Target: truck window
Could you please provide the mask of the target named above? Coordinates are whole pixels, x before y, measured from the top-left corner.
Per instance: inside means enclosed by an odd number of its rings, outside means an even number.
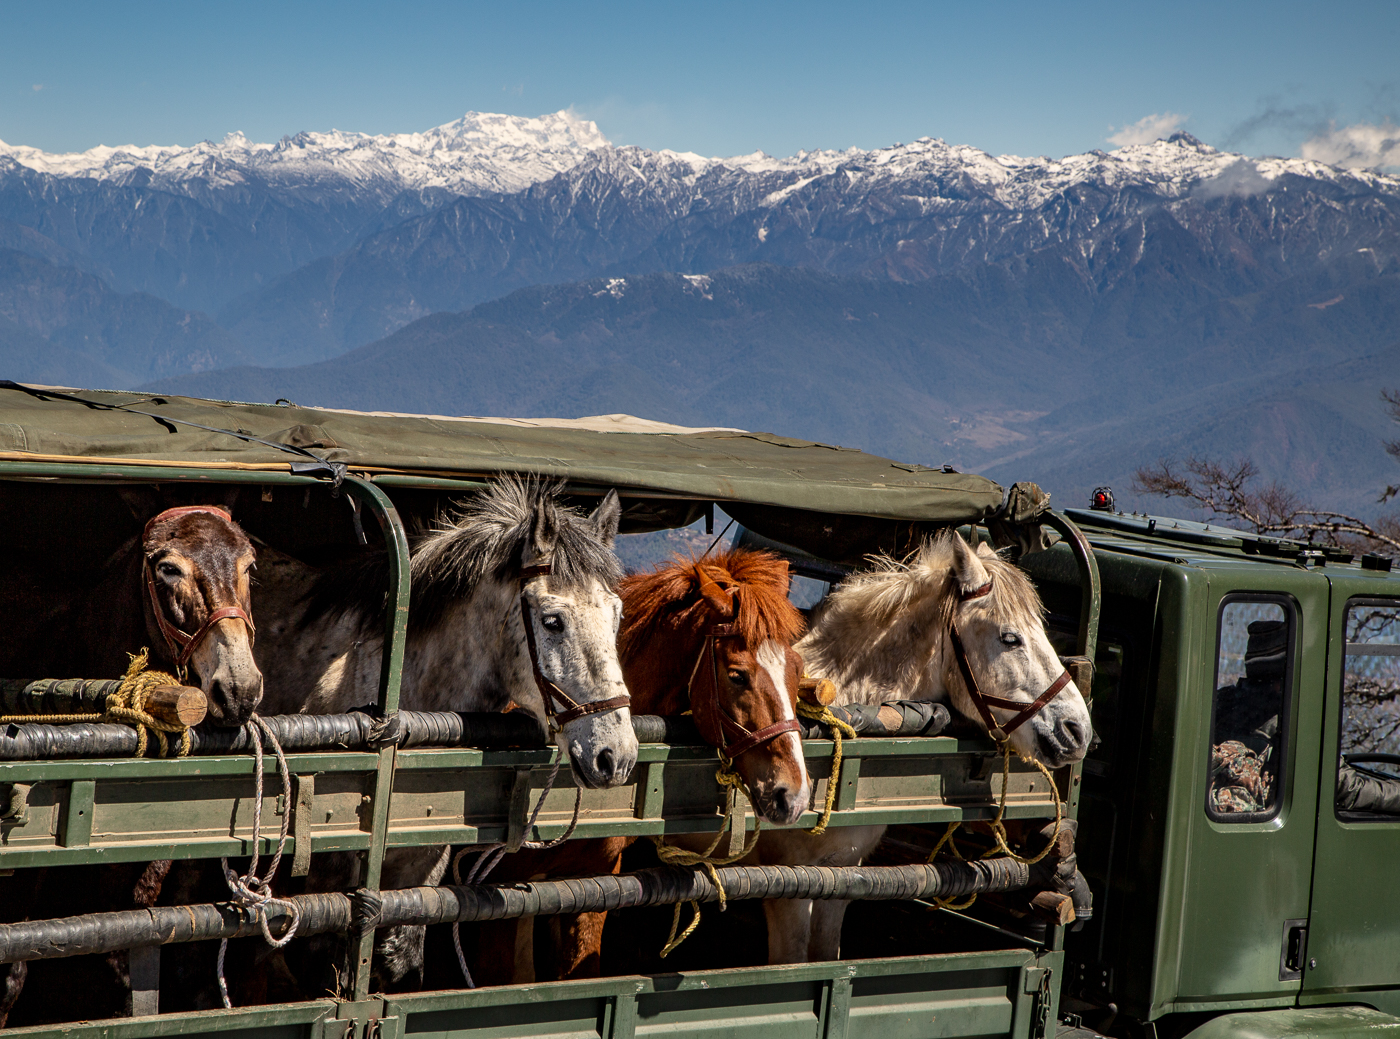
[[[1352,600],[1345,613],[1345,649],[1342,685],[1339,761],[1335,810],[1348,821],[1394,821],[1400,817],[1400,604],[1392,600]]]
[[[1260,821],[1278,811],[1287,719],[1286,710],[1291,679],[1296,622],[1291,602],[1260,596],[1236,596],[1222,603],[1219,620],[1218,649],[1212,716],[1206,812],[1220,822]]]

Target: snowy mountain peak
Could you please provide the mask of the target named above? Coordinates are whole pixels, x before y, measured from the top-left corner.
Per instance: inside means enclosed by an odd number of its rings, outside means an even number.
[[[271,188],[332,189],[348,186],[390,197],[404,190],[442,189],[460,195],[517,191],[573,166],[590,151],[610,145],[595,124],[566,110],[534,118],[470,112],[456,120],[420,133],[378,135],[332,130],[325,132],[303,131],[272,144],[251,142],[241,131],[230,132],[218,143],[207,141],[191,146],[99,146],[79,153],[53,154],[29,147],[0,144],[0,156],[41,173],[125,183],[139,177],[160,189],[183,193],[259,179]]]
[[[1182,131],[1152,142],[1055,158],[993,154],[931,136],[874,149],[804,150],[785,158],[758,152],[725,158],[708,158],[694,153],[611,145],[595,123],[566,110],[531,118],[475,112],[422,132],[378,135],[337,130],[300,132],[272,144],[251,142],[241,131],[191,146],[100,146],[81,153],[51,154],[29,147],[0,144],[0,168],[12,163],[46,174],[141,185],[192,196],[252,184],[297,203],[355,200],[374,209],[407,191],[452,196],[515,193],[569,171],[570,179],[603,176],[639,189],[702,191],[699,180],[723,179],[751,203],[770,208],[837,184],[840,193],[880,190],[936,208],[980,199],[1014,210],[1034,209],[1063,192],[1087,184],[1114,191],[1133,186],[1169,198],[1181,198],[1199,190],[1209,194],[1255,193],[1286,174],[1400,194],[1399,178],[1362,170],[1346,170],[1308,159],[1255,159],[1217,149]]]

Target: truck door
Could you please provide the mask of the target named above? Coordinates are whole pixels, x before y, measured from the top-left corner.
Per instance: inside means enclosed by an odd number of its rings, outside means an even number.
[[[1300,988],[1299,976],[1280,971],[1280,958],[1291,928],[1302,926],[1308,915],[1316,808],[1316,791],[1326,646],[1328,587],[1325,581],[1297,571],[1211,578],[1212,630],[1200,632],[1209,651],[1198,656],[1199,678],[1177,738],[1191,738],[1190,754],[1177,754],[1194,779],[1178,788],[1191,794],[1178,805],[1189,834],[1177,963],[1176,1010],[1204,1009],[1247,1000],[1256,1006],[1290,1006]]]
[[[1379,575],[1332,576],[1332,599],[1313,892],[1305,945],[1294,966],[1302,971],[1304,1004],[1355,1000],[1393,1012],[1400,1006],[1400,844],[1400,712],[1400,596],[1394,596],[1395,585]]]

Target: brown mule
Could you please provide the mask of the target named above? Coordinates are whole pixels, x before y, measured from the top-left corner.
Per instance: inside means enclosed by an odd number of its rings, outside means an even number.
[[[57,611],[24,651],[11,653],[5,664],[16,676],[118,678],[128,670],[129,654],[150,647],[149,667],[178,673],[188,668],[208,696],[210,722],[240,726],[254,712],[262,696],[263,680],[253,658],[250,575],[256,559],[254,546],[222,505],[195,505],[165,509],[146,522],[140,537],[131,539],[112,559],[94,584]],[[45,902],[65,907],[61,915],[77,915],[97,909],[123,910],[156,903],[169,862],[26,871],[7,881],[12,891],[0,891],[0,901],[20,914],[37,902],[42,887]],[[78,994],[85,1016],[96,1018],[115,1015],[130,998],[124,952],[106,958],[84,957],[57,965],[42,961],[28,967],[0,969],[0,1028],[27,986],[44,999],[54,990]],[[31,997],[14,1014],[16,1022],[36,1023]],[[16,913],[0,913],[7,922]]]
[[[618,587],[625,611],[619,634],[619,654],[634,714],[678,715],[690,711],[703,738],[726,755],[750,792],[756,811],[769,823],[791,824],[809,804],[810,788],[796,723],[796,695],[803,664],[791,645],[805,630],[801,614],[787,599],[790,575],[786,561],[769,553],[734,549],[698,560],[676,560],[650,572],[626,576]],[[618,873],[623,852],[633,837],[571,841],[551,851],[523,851],[505,857],[491,875],[490,883]],[[479,985],[534,981],[533,920],[487,923],[476,928],[478,949],[472,975]],[[554,939],[553,976],[561,980],[598,977],[605,913],[551,917]]]

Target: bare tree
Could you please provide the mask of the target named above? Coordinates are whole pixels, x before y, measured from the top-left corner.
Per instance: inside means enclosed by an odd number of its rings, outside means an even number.
[[[1249,460],[1226,463],[1191,456],[1183,463],[1166,460],[1138,469],[1134,475],[1134,491],[1187,500],[1215,517],[1259,532],[1352,550],[1400,557],[1400,515],[1385,515],[1372,522],[1348,514],[1316,507],[1276,481],[1259,486],[1257,467]],[[1384,390],[1381,395],[1393,420],[1400,423],[1400,390]],[[1377,502],[1381,505],[1400,494],[1400,486],[1387,486]],[[1385,443],[1386,451],[1400,461],[1400,439]]]

